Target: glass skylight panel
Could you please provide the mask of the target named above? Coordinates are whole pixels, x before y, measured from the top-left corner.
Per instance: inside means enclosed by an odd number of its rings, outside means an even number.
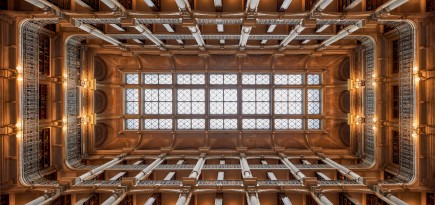
[[[268,74],[243,74],[242,77],[242,84],[247,85],[266,85],[270,84],[270,75]]]
[[[236,85],[237,83],[237,74],[210,74],[210,84],[213,85]]]
[[[160,84],[161,85],[168,85],[172,84],[172,75],[170,74],[149,74],[147,73],[143,75],[143,78],[144,84],[151,85],[156,85]]]
[[[125,75],[125,83],[128,84],[139,84],[139,74],[135,73],[128,73],[126,74]]]
[[[203,89],[179,89],[177,92],[177,114],[205,114],[205,90]]]
[[[245,129],[270,129],[270,120],[268,119],[243,119],[242,122],[242,128]]]
[[[274,84],[277,85],[302,85],[303,83],[303,76],[300,74],[276,74],[274,77]]]
[[[182,73],[178,74],[166,73],[124,73],[124,83],[128,85],[134,85],[138,87],[128,86],[124,89],[124,102],[126,118],[136,118],[140,115],[145,115],[143,120],[131,121],[129,126],[125,123],[125,128],[150,130],[165,129],[173,129],[173,120],[166,115],[181,115],[176,117],[176,129],[197,129],[224,130],[249,129],[270,129],[272,125],[270,119],[262,119],[270,117],[272,107],[278,119],[274,119],[273,129],[284,130],[320,129],[322,120],[317,118],[321,113],[321,89],[317,86],[322,84],[321,74],[315,73],[306,74],[302,73],[283,74],[257,73],[238,74],[234,73],[213,73],[208,75],[199,73]],[[243,119],[239,128],[238,123],[238,117],[253,119]],[[308,115],[306,119],[297,119],[304,114]],[[206,86],[206,78],[209,82],[210,86]],[[208,118],[211,120],[199,119],[191,118]],[[230,118],[232,119],[223,119],[223,115]],[[234,87],[240,83],[242,86]],[[240,77],[242,82],[237,81]],[[138,124],[133,126],[133,122]],[[207,121],[208,125],[204,126]]]
[[[274,97],[275,99],[274,103],[275,105],[275,114],[293,114],[291,115],[299,114],[303,114],[303,94],[302,89],[275,89]]]
[[[210,114],[237,114],[237,90],[235,89],[211,89],[210,92]]]
[[[303,123],[302,119],[275,119],[275,129],[284,129],[282,130],[292,129],[299,130],[303,128]]]
[[[144,89],[144,114],[172,114],[172,90],[170,89]]]
[[[144,119],[144,127],[142,127],[146,130],[166,129],[172,129],[172,119]]]
[[[210,129],[217,130],[233,130],[237,129],[237,119],[210,119]]]
[[[318,74],[308,74],[307,77],[307,84],[310,85],[320,85],[320,75]]]
[[[177,122],[177,129],[205,129],[205,119],[178,119]]]
[[[125,129],[130,130],[138,130],[139,128],[139,119],[126,119],[125,122]]]
[[[308,119],[307,122],[308,129],[320,129],[320,119]]]
[[[203,74],[177,74],[177,84],[195,85],[200,85],[205,84],[205,75]]]
[[[126,114],[139,114],[139,89],[126,89],[125,92],[125,100],[126,98],[125,108]]]
[[[320,90],[318,89],[308,89],[307,95],[308,97],[308,114],[320,114]]]
[[[242,92],[242,113],[245,114],[269,114],[270,112],[270,91],[267,89],[243,89]]]

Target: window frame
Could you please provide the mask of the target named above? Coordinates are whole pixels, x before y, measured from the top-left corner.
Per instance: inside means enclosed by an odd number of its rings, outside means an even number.
[[[127,89],[135,88],[139,89],[139,114],[126,114],[126,103],[125,94],[123,94],[123,100],[124,131],[128,131],[153,132],[157,131],[161,132],[170,131],[170,132],[179,131],[242,131],[246,132],[258,130],[278,132],[291,132],[322,131],[323,127],[323,73],[319,71],[281,72],[239,72],[218,71],[208,72],[122,72],[123,92]],[[145,102],[144,98],[146,89],[172,89],[172,114],[144,114],[145,108]],[[280,89],[302,89],[302,114],[275,114],[275,92]],[[178,114],[178,91],[184,89],[204,89],[204,114]],[[215,89],[222,90],[235,89],[237,93],[237,114],[211,114],[210,107],[211,105],[210,92]],[[269,114],[243,114],[243,91],[248,89],[266,89],[269,93]],[[319,114],[308,114],[308,89],[319,89]],[[278,129],[275,125],[275,119],[302,119],[302,129]],[[243,119],[269,119],[269,129],[243,129]],[[180,119],[204,119],[204,129],[179,129],[177,121]],[[200,74],[204,75],[204,84],[179,84],[176,76],[180,74],[192,74],[190,75]],[[145,84],[145,74],[155,74],[172,75],[172,80],[171,84],[159,84],[158,79],[156,84]],[[145,125],[145,119],[159,120],[160,119],[168,119],[172,120],[172,129],[164,129],[159,126],[155,129],[144,129]],[[237,119],[237,129],[212,129],[211,119],[221,120],[230,119]],[[263,75],[265,74],[269,76],[269,84],[243,84],[242,78],[244,74],[253,75]],[[302,75],[302,84],[275,84],[275,75]],[[127,119],[139,119],[139,130],[131,130],[127,129],[125,124]],[[139,74],[139,84],[127,84],[125,74]],[[308,119],[320,119],[320,126],[316,129],[308,129]],[[237,84],[225,84],[225,74],[236,75],[237,79]],[[308,84],[308,75],[319,75],[320,81],[318,85]],[[210,75],[222,75],[222,84],[211,84],[210,79]]]

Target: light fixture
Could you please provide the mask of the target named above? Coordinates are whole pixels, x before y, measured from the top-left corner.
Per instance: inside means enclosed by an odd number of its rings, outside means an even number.
[[[174,28],[169,24],[163,24],[164,27],[167,31],[172,33],[175,32]]]
[[[101,0],[102,2],[112,10],[116,10],[117,9],[117,5],[111,0]]]
[[[196,41],[197,41],[198,46],[203,47],[205,44],[204,40],[202,39],[200,31],[197,25],[193,26],[190,26],[188,27]]]
[[[45,4],[42,2],[38,0],[25,0],[28,2],[39,8],[43,10],[47,10],[49,7]]]
[[[302,23],[298,25],[289,33],[289,35],[281,42],[280,47],[282,48],[286,47],[289,43],[299,35],[299,34],[306,28],[302,26]]]
[[[282,4],[280,8],[280,11],[282,11],[286,10],[289,6],[291,4],[292,0],[284,0],[284,2]]]
[[[323,11],[333,0],[320,0],[314,5],[313,10]]]
[[[267,29],[267,33],[272,33],[276,27],[276,24],[272,24],[270,25],[269,25]]]
[[[79,28],[93,35],[110,43],[113,45],[118,46],[122,45],[123,44],[119,41],[111,37],[107,36],[103,33],[97,29],[92,26],[86,24],[80,23]]]
[[[183,0],[175,0],[177,5],[181,11],[185,11],[187,7],[185,1]]]
[[[323,41],[318,49],[319,50],[323,49],[330,45],[354,32],[360,28],[361,24],[356,24],[358,25],[352,25],[348,26],[339,32],[334,36],[324,41]]]
[[[214,3],[215,7],[222,7],[222,0],[214,0]]]
[[[141,24],[136,22],[135,29],[137,30],[148,39],[158,46],[159,47],[164,47],[163,42],[162,42],[153,35],[152,34],[150,30]]]
[[[328,24],[322,24],[324,25],[320,25],[322,26],[315,31],[317,33],[319,33],[323,31],[331,25]]]
[[[151,8],[156,7],[152,0],[144,0],[144,1],[147,5],[147,6]]]
[[[384,12],[388,13],[398,7],[407,2],[409,0],[390,0],[377,8],[374,13],[375,16],[380,16],[378,15]]]
[[[218,32],[224,32],[224,25],[222,24],[217,24],[217,28]]]
[[[260,0],[250,0],[249,2],[249,6],[248,11],[255,11],[257,8]]]
[[[247,40],[248,42],[250,32],[252,28],[253,27],[243,27],[241,31],[241,37],[239,42],[239,46],[243,48],[247,45]]]

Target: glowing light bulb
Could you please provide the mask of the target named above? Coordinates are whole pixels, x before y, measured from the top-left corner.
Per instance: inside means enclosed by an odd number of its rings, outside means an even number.
[[[420,77],[415,77],[415,81],[418,82],[420,81]]]

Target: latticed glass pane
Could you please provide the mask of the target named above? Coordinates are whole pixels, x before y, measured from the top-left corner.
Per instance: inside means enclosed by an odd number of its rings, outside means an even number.
[[[307,75],[307,84],[310,85],[319,85],[320,83],[320,75],[318,74],[311,74]]]
[[[303,94],[302,89],[275,89],[275,93],[274,97],[275,101],[275,114],[302,114],[303,112],[303,108],[302,104],[303,98]]]
[[[159,74],[159,84],[172,84],[172,75],[170,74]]]
[[[145,119],[144,121],[144,125],[143,127],[145,130],[150,129],[159,129],[159,120],[157,119]]]
[[[195,84],[199,85],[201,84],[205,84],[205,75],[203,74],[178,74],[177,77],[177,84]]]
[[[268,119],[243,119],[242,122],[242,128],[245,129],[270,129],[270,120]]]
[[[278,74],[274,76],[275,85],[302,85],[303,79],[302,75],[300,74]]]
[[[126,119],[125,122],[125,129],[130,130],[138,130],[139,128],[139,119]]]
[[[178,119],[177,122],[177,129],[205,129],[205,119]]]
[[[125,110],[126,114],[139,114],[139,89],[126,89],[125,92],[125,101],[126,99],[125,106]]]
[[[172,90],[170,89],[144,89],[144,114],[172,114]]]
[[[237,74],[210,74],[210,84],[215,85],[233,85],[237,84]]]
[[[155,85],[159,84],[159,75],[157,74],[144,74],[143,76],[143,80],[145,84]]]
[[[125,75],[125,80],[126,84],[139,84],[139,74],[135,73],[134,74],[130,73],[126,74]]]
[[[302,129],[303,125],[302,124],[303,120],[301,119],[275,119],[275,129]]]
[[[320,101],[320,90],[318,89],[308,89],[308,101]]]
[[[210,114],[237,114],[237,90],[235,89],[211,89],[210,92]]]
[[[147,73],[143,75],[143,80],[144,84],[156,85],[158,84],[163,85],[172,84],[172,75],[170,74],[151,74]]]
[[[308,129],[320,129],[320,119],[308,119],[307,122]]]
[[[242,113],[245,114],[269,114],[270,112],[270,91],[267,89],[246,89],[242,90]]]
[[[270,84],[270,75],[268,74],[243,74],[242,77],[242,84],[249,85],[265,85]]]
[[[320,103],[318,102],[308,102],[308,114],[320,114]]]
[[[177,100],[178,98],[177,107],[177,113],[180,114],[205,114],[205,90],[203,89],[181,89],[177,90]]]
[[[308,97],[307,107],[308,109],[308,114],[320,114],[320,90],[318,89],[308,89],[307,95]]]

